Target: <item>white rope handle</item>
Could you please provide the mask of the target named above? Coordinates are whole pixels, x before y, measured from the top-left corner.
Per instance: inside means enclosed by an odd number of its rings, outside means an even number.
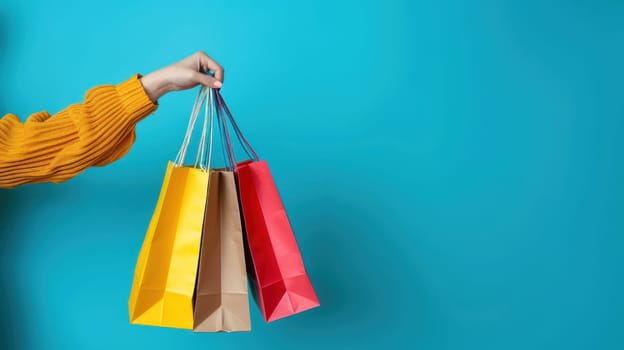
[[[208,123],[212,123],[209,119],[209,109],[212,110],[213,102],[213,98],[212,89],[208,89],[208,94],[206,100],[204,112],[204,120],[202,132],[200,140],[200,147],[198,152],[196,156],[195,167],[203,169],[207,171],[209,167],[209,163],[204,165],[204,154],[206,150],[206,135],[208,127]],[[209,126],[212,128],[212,125]]]
[[[204,106],[204,127],[202,131],[201,142],[201,148],[197,155],[195,166],[205,170],[205,171],[209,171],[211,167],[213,144],[214,116],[216,112],[215,95],[213,89],[208,89],[208,97],[206,98],[206,102]],[[209,137],[208,144],[208,153],[207,160],[205,159],[206,147],[206,132],[208,128],[207,125],[209,126],[208,137]]]
[[[176,165],[180,165],[183,161],[182,157],[182,153],[184,153],[190,138],[191,133],[193,129],[196,116],[196,111],[198,102],[199,102],[202,91],[200,90],[196,96],[195,100],[191,114],[185,135],[182,145],[179,150],[174,162]]]
[[[210,93],[211,97],[211,101],[213,102],[210,107],[210,123],[209,148],[207,166],[208,170],[209,170],[211,166],[211,162],[213,146],[213,137],[214,121],[214,117],[216,106],[214,103],[213,93],[215,92],[211,89]],[[206,110],[208,110],[208,103],[206,106]]]
[[[186,154],[192,135],[201,107],[208,94],[207,88],[202,87],[198,93],[194,103],[186,133],[183,142],[175,159],[174,163],[177,167],[183,165]],[[205,116],[204,127],[202,134],[205,134],[207,116]],[[200,150],[204,148],[203,142],[200,142]]]
[[[174,164],[177,166],[183,165],[184,160],[186,153],[192,134],[194,127],[198,114],[198,110],[201,105],[202,100],[204,91],[200,89],[197,95],[194,103],[186,133],[184,139],[176,157]]]

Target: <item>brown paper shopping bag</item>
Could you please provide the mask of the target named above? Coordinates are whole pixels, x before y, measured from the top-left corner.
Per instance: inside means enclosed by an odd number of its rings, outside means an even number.
[[[233,172],[222,170],[213,170],[210,176],[203,230],[198,274],[197,279],[194,315],[194,323],[193,332],[220,332],[247,331],[251,330],[250,321],[247,280],[240,213],[234,176]]]

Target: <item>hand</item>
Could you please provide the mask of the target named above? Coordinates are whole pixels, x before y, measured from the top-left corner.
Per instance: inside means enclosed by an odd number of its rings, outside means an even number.
[[[144,76],[140,79],[145,91],[151,100],[156,103],[161,96],[169,92],[174,91],[190,89],[200,84],[214,88],[221,88],[224,77],[224,69],[204,52],[200,51],[178,62]],[[214,72],[214,78],[205,73],[210,70]]]

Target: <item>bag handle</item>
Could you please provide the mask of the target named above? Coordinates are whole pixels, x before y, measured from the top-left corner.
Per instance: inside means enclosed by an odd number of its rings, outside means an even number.
[[[209,144],[207,161],[206,168],[209,172],[211,165],[213,145],[213,138],[214,118],[215,108],[213,96],[212,89],[209,89],[208,95],[209,93],[208,99],[205,105],[205,122],[208,121],[209,125]],[[201,158],[203,158],[203,149],[201,153]],[[205,139],[205,132],[204,135],[204,141]],[[198,161],[196,158],[196,164]]]
[[[217,103],[217,116],[220,122],[220,128],[223,127],[222,131],[225,137],[224,138],[225,147],[231,167],[234,171],[237,163],[226,120],[223,115],[224,111],[233,127],[238,140],[249,157],[255,161],[259,161],[259,157],[248,141],[242,133],[231,113],[229,109],[218,90],[214,89],[214,92]]]
[[[230,110],[221,95],[218,89],[215,89],[216,99],[219,107],[226,112],[227,115],[234,128],[237,137],[239,141],[243,147],[248,156],[258,162],[259,157],[248,141],[243,134],[235,120]],[[247,146],[247,149],[244,147]]]
[[[196,155],[195,168],[201,168],[205,170],[210,168],[211,161],[212,147],[213,124],[214,112],[214,103],[212,91],[208,90],[206,101],[204,105],[204,122],[201,136],[200,141],[200,147]],[[206,150],[206,139],[207,129],[209,129],[209,135],[208,156],[207,163],[204,157]]]
[[[182,144],[174,161],[174,166],[183,166],[194,129],[201,110],[202,105],[205,105],[203,126],[196,159],[194,166],[207,172],[210,164],[210,158],[212,150],[212,139],[213,117],[209,117],[210,112],[214,113],[214,100],[212,97],[211,89],[204,87],[202,87],[196,96],[187,128]],[[209,128],[210,132],[209,158],[206,163],[204,159],[204,155],[206,148],[206,135]]]
[[[236,167],[237,163],[235,157],[235,155],[230,137],[230,135],[227,122],[222,113],[222,109],[218,109],[218,113],[217,114],[221,123],[221,127],[223,134],[224,147],[223,147],[226,151],[229,167],[228,167],[231,171],[235,172],[237,171]]]
[[[191,114],[185,135],[182,144],[174,161],[174,164],[177,166],[183,165],[186,156],[186,152],[192,135],[199,112],[202,103],[206,96],[206,92],[202,87],[199,91],[195,99]]]
[[[216,109],[217,123],[219,130],[219,134],[221,138],[222,142],[221,153],[222,151],[222,158],[226,164],[225,163],[226,170],[233,171],[231,163],[230,155],[228,151],[227,145],[228,140],[226,138],[225,129],[222,117],[219,109]]]

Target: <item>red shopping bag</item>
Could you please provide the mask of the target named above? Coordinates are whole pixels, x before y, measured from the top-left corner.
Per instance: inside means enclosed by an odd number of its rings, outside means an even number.
[[[239,197],[241,204],[248,253],[252,259],[246,259],[254,265],[248,272],[253,295],[266,321],[269,322],[305,311],[320,305],[305,268],[290,222],[266,161],[261,161],[238,127],[230,111],[217,90],[215,90],[218,111],[217,115],[221,122],[228,161],[233,164],[237,180]],[[229,119],[239,140],[252,159],[237,164],[225,117]]]

